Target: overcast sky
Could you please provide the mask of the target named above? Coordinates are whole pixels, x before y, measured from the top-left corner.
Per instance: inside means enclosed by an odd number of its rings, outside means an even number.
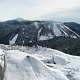
[[[80,23],[80,0],[0,0],[0,21],[2,21],[18,18],[18,17],[23,18],[29,20],[51,20],[64,22],[66,21],[70,22],[68,21],[74,21]]]

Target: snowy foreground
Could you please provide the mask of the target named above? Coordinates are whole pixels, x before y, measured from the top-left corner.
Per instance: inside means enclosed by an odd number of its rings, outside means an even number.
[[[4,72],[4,80],[80,80],[80,57],[76,56],[69,55],[61,52],[60,51],[48,48],[36,47],[31,47],[33,48],[27,47],[12,47],[14,48],[8,47],[10,48],[0,47],[3,49],[0,49],[0,64],[5,71]],[[14,50],[9,50],[12,49]]]

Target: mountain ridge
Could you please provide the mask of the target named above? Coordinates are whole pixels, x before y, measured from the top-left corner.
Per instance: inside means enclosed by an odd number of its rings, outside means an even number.
[[[29,41],[33,40],[32,41],[44,40],[53,39],[55,37],[59,37],[57,36],[61,37],[59,36],[68,37],[75,38],[79,37],[79,35],[73,31],[68,27],[64,25],[65,24],[60,22],[54,21],[27,21],[23,20],[25,21],[21,20],[23,21],[18,21],[16,19],[8,21],[7,21],[0,24],[0,29],[1,27],[0,34],[1,34],[0,37],[3,36],[1,37],[5,37],[7,35],[11,34],[12,36],[7,40],[9,41],[13,35],[13,39],[16,35],[16,34],[20,35],[18,36],[19,38],[18,41],[20,41],[21,45],[22,43],[25,44],[22,42],[26,42],[25,41],[29,43]],[[23,36],[22,40],[19,40],[20,39],[22,35],[22,38]],[[1,32],[2,30],[2,34]],[[6,35],[5,33],[6,31]],[[17,40],[16,41],[17,43]]]
[[[13,20],[12,20],[0,23],[0,43],[2,44],[13,45],[17,45],[32,46],[37,45],[45,47],[49,47],[54,48],[69,54],[72,54],[71,51],[73,52],[73,55],[80,55],[79,48],[80,48],[78,44],[79,44],[80,39],[79,36],[80,38],[79,34],[80,36],[79,24],[76,23],[76,25],[72,25],[74,24],[72,23],[65,23],[54,21],[37,21],[39,20],[33,21],[24,20],[20,21],[16,21],[15,19]],[[77,26],[78,28],[77,30],[75,27],[77,25],[79,26]]]

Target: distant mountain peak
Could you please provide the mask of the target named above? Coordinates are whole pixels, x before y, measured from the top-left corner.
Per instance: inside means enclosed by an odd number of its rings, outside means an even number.
[[[20,21],[25,21],[25,19],[21,18],[17,18],[13,20]]]

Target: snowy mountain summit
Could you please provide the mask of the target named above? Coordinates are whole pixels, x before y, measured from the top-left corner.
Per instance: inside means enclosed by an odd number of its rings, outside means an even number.
[[[5,46],[1,45],[0,47],[3,49],[0,49],[0,55],[4,56],[1,58],[0,59],[0,63],[4,71],[4,80],[34,80],[32,79],[37,80],[80,80],[80,57],[76,56],[69,55],[59,51],[53,49],[38,47],[28,47],[12,46]],[[12,50],[9,49],[14,49]]]
[[[16,18],[18,19],[13,19],[16,21],[26,21],[22,18]]]

